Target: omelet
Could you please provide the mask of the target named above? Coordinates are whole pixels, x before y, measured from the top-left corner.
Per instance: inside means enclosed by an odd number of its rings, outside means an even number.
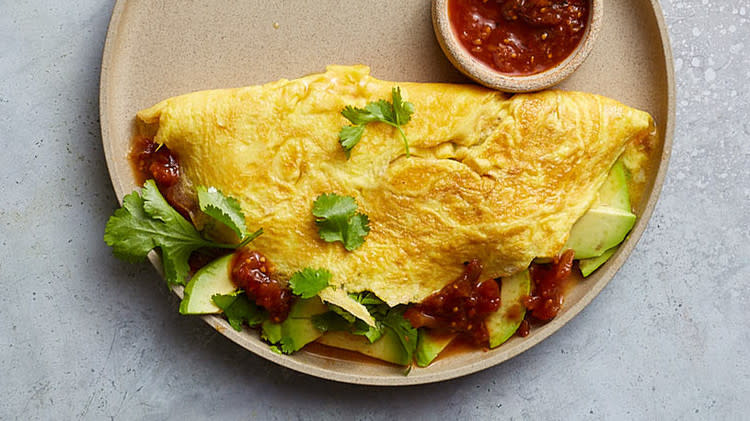
[[[559,255],[574,223],[589,209],[611,166],[628,150],[635,167],[642,166],[641,156],[655,135],[652,116],[608,98],[584,93],[554,90],[510,96],[473,85],[381,81],[371,76],[366,66],[329,66],[325,73],[244,88],[204,91],[167,99],[136,114],[140,130],[168,147],[179,161],[184,185],[214,187],[239,201],[250,229],[264,228],[265,233],[251,244],[273,262],[277,276],[284,278],[306,267],[329,269],[337,292],[371,291],[391,306],[419,301],[457,278],[468,260],[479,259],[484,265],[483,278],[508,276],[527,268],[534,258]],[[311,210],[316,198],[325,192],[355,197],[359,211],[369,216],[370,230],[362,247],[349,252],[340,244],[321,241]],[[339,130],[349,122],[340,114],[345,105],[364,107],[368,102],[391,99],[391,90],[398,85],[405,100],[414,104],[415,114],[403,128],[412,148],[408,158],[396,128],[380,123],[369,123],[359,144],[347,156],[338,141]]]

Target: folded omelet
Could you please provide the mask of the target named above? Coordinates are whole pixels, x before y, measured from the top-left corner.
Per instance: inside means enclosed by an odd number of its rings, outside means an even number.
[[[329,269],[340,292],[371,291],[390,305],[417,302],[454,280],[464,270],[463,261],[480,258],[486,277],[508,276],[526,268],[535,257],[550,257],[560,253],[573,224],[590,208],[611,167],[627,148],[636,177],[653,136],[653,119],[646,113],[600,96],[575,92],[551,91],[511,96],[473,85],[388,82],[372,78],[366,66],[330,66],[325,73],[244,88],[206,91],[171,98],[138,113],[140,129],[171,150],[179,161],[185,186],[213,186],[240,201],[249,228],[266,230],[251,246],[269,257],[281,279],[305,267]],[[407,157],[397,130],[384,124],[371,123],[348,160],[338,141],[339,130],[349,123],[340,113],[347,104],[359,107],[381,99],[389,100],[393,86],[400,86],[404,99],[413,103],[416,112],[404,129],[411,145],[411,157]],[[363,245],[351,253],[340,244],[321,241],[311,211],[315,199],[324,192],[355,197],[361,212],[369,216],[371,230]]]

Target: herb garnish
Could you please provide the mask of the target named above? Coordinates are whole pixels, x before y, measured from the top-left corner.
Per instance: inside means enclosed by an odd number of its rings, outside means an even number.
[[[294,273],[289,280],[289,285],[295,295],[299,295],[303,298],[310,298],[315,296],[329,285],[332,275],[328,270],[322,269],[313,269],[309,267]]]
[[[222,310],[232,328],[237,331],[241,331],[241,326],[243,322],[252,327],[256,326],[262,323],[267,315],[264,311],[251,301],[243,291],[239,290],[232,293],[224,295],[216,294],[211,297],[213,302]]]
[[[362,245],[366,235],[370,232],[368,215],[357,212],[357,203],[353,197],[339,195],[332,193],[319,195],[313,205],[312,213],[316,217],[320,238],[327,242],[340,241],[348,251],[353,251]]]
[[[217,191],[199,198],[199,207],[210,210],[208,214],[233,229],[242,240],[239,244],[224,244],[205,239],[188,220],[171,207],[161,194],[153,180],[147,180],[140,193],[136,191],[125,196],[122,207],[116,210],[107,223],[103,240],[113,248],[113,253],[119,258],[133,262],[142,260],[154,247],[161,250],[166,281],[170,284],[185,284],[189,269],[188,259],[193,251],[206,247],[234,249],[245,245],[263,233],[262,229],[250,234],[245,231],[245,227],[231,222],[245,219],[237,206],[236,210],[230,200]]]
[[[234,198],[223,195],[222,192],[215,188],[206,188],[199,185],[196,189],[199,201],[199,206],[202,211],[213,218],[222,223],[234,231],[237,236],[241,238],[246,235],[246,229],[245,220],[238,202]]]
[[[339,133],[339,141],[346,154],[349,159],[351,150],[361,139],[366,125],[373,122],[381,122],[397,128],[403,140],[407,158],[410,154],[409,143],[403,130],[401,127],[409,122],[414,111],[414,105],[409,102],[403,101],[399,87],[392,88],[392,103],[385,100],[380,100],[376,102],[370,102],[363,108],[358,108],[351,106],[346,106],[341,114],[350,121],[353,125],[349,126],[344,126]]]
[[[403,317],[403,314],[406,309],[406,306],[398,306],[389,310],[382,322],[385,326],[389,327],[394,330],[408,356],[408,361],[412,361],[414,353],[416,352],[418,333],[417,329],[412,326],[410,322]]]

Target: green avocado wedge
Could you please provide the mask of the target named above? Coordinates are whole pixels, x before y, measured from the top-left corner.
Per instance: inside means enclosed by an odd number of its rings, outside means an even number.
[[[420,328],[418,331],[418,339],[415,357],[416,362],[419,367],[426,367],[450,344],[457,335],[453,334],[436,334],[425,328]]]
[[[628,185],[629,179],[628,173],[622,161],[617,161],[611,170],[605,182],[600,189],[598,193],[598,198],[594,205],[594,209],[602,206],[616,209],[627,212],[631,212],[631,205]],[[614,253],[617,249],[617,244],[615,246],[605,250],[601,255],[595,257],[585,258],[583,254],[576,253],[576,256],[579,260],[579,266],[583,276],[587,277],[608,260]]]
[[[230,254],[213,261],[196,272],[185,288],[184,295],[179,308],[180,313],[184,315],[209,314],[221,313],[221,309],[215,305],[212,299],[212,295],[219,294],[223,295],[233,293],[237,288],[232,281],[230,276],[232,259],[233,255]]]
[[[607,178],[601,187],[598,192],[598,198],[592,207],[606,206],[625,211],[631,211],[631,206],[629,194],[628,183],[629,177],[626,169],[622,161],[618,160],[610,171]]]
[[[579,267],[581,271],[583,277],[587,277],[603,264],[614,254],[618,247],[616,246],[606,251],[600,256],[594,258],[579,260]]]
[[[490,315],[485,321],[490,337],[490,348],[494,348],[500,345],[509,339],[517,330],[525,316],[526,310],[522,301],[524,297],[530,295],[531,283],[530,275],[528,269],[508,277],[501,279],[501,305],[497,312]]]
[[[575,257],[579,259],[586,259],[600,256],[607,250],[621,243],[635,224],[636,216],[631,212],[603,206],[591,209],[576,222],[571,230],[569,238],[562,250],[574,249]]]
[[[335,331],[327,332],[317,340],[318,343],[329,346],[357,352],[370,357],[395,364],[405,366],[411,364],[408,354],[401,343],[396,333],[390,327],[385,327],[383,331],[383,335],[376,341],[371,344],[365,336],[355,335],[342,331]]]
[[[309,343],[314,341],[319,338],[322,334],[313,324],[311,320],[312,316],[324,313],[330,310],[317,296],[307,299],[298,298],[291,307],[288,317],[281,323],[274,323],[267,319],[262,325],[262,337],[272,344],[279,344],[282,351],[288,354],[297,351]]]

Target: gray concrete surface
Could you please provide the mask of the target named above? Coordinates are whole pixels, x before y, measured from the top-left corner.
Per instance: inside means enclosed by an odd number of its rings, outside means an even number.
[[[667,181],[649,228],[631,258],[601,295],[565,328],[532,350],[500,366],[455,381],[412,388],[384,389],[335,384],[298,374],[255,357],[209,329],[198,319],[178,316],[175,301],[150,265],[127,265],[114,259],[101,240],[104,224],[116,204],[105,167],[100,141],[97,104],[100,56],[112,3],[94,0],[62,1],[1,1],[0,7],[0,286],[0,419],[256,419],[723,419],[747,419],[750,408],[750,300],[750,83],[750,2],[746,0],[662,0],[673,40],[678,84],[678,120],[673,156]]]

